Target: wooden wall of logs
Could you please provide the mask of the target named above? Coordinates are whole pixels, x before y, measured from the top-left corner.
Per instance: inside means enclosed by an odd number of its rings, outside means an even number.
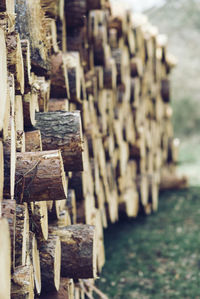
[[[122,10],[118,11],[106,0],[0,0],[0,144],[0,298],[27,298],[74,299],[93,298],[92,292],[97,290],[93,282],[101,271],[105,261],[103,231],[109,223],[118,221],[119,215],[124,214],[130,217],[136,217],[141,210],[148,215],[153,211],[157,211],[159,187],[168,188],[162,178],[169,172],[171,177],[175,176],[178,142],[173,136],[173,130],[171,121],[172,111],[170,104],[170,84],[168,76],[175,63],[173,57],[167,53],[166,39],[148,21],[144,16],[133,15]],[[186,184],[183,179],[180,184]]]

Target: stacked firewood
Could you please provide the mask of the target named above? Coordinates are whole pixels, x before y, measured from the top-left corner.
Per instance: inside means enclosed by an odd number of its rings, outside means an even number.
[[[176,182],[175,169],[177,158],[178,141],[174,137],[171,120],[172,110],[170,103],[170,84],[168,76],[175,63],[174,58],[168,54],[166,38],[158,33],[157,29],[148,23],[147,18],[112,8],[108,0],[0,0],[0,68],[1,72],[0,93],[0,247],[0,298],[77,298],[93,298],[92,293],[97,292],[100,297],[106,298],[94,285],[94,281],[101,271],[105,261],[103,233],[109,222],[117,222],[120,213],[135,218],[141,210],[147,214],[157,210],[159,187],[167,188],[165,182],[170,173]],[[181,179],[180,184],[184,185],[185,181]]]

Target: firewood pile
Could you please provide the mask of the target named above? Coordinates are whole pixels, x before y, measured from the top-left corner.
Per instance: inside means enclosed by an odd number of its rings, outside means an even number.
[[[1,72],[0,89],[0,261],[1,268],[0,281],[0,298],[47,298],[52,299],[71,298],[93,298],[93,292],[97,292],[100,298],[107,298],[94,286],[94,280],[98,277],[105,262],[103,231],[109,223],[118,221],[120,213],[135,218],[140,211],[149,214],[158,210],[159,186],[166,190],[166,177],[176,179],[175,169],[177,160],[178,142],[174,137],[171,117],[169,73],[175,64],[175,59],[167,52],[167,42],[165,36],[159,34],[157,29],[151,25],[145,17],[112,8],[108,0],[0,0],[0,68]],[[177,182],[185,185],[184,179]]]

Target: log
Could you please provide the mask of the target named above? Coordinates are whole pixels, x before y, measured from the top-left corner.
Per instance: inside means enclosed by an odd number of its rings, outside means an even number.
[[[1,205],[1,201],[3,197],[3,193],[4,179],[4,162],[3,149],[3,145],[1,140],[0,143],[0,207]],[[0,209],[0,217],[1,215],[1,207]]]
[[[41,5],[45,12],[45,15],[48,17],[55,19],[59,18],[59,19],[63,20],[64,14],[64,0],[41,0]]]
[[[48,238],[48,214],[47,205],[46,201],[41,201],[37,202],[34,202],[32,211],[30,213],[30,223],[32,227],[32,231],[34,232],[39,240],[47,240]]]
[[[46,75],[49,70],[50,70],[50,66],[48,56],[48,50],[49,46],[46,38],[45,25],[45,18],[43,10],[41,8],[40,0],[31,0],[27,2],[26,0],[16,0],[15,4],[16,20],[16,29],[19,34],[21,39],[27,39],[30,41],[31,55],[31,64],[32,70],[38,75]]]
[[[11,298],[14,299],[34,299],[34,286],[33,269],[32,265],[27,265],[29,266],[24,266],[16,267],[12,279]]]
[[[26,93],[30,92],[31,88],[31,68],[30,49],[30,45],[29,40],[25,39],[20,41],[21,43],[22,56],[23,60],[24,72],[24,89],[25,93]]]
[[[69,100],[67,99],[50,99],[48,103],[48,110],[49,112],[62,111],[69,111]]]
[[[6,12],[10,14],[14,14],[14,1],[12,0],[1,0],[0,7],[0,12]]]
[[[25,133],[25,148],[26,152],[33,152],[42,151],[42,143],[40,130],[33,130],[35,131],[30,131]]]
[[[9,72],[13,73],[15,78],[15,90],[17,94],[23,94],[24,92],[24,76],[25,78],[24,71],[24,66],[22,53],[21,44],[19,36],[19,34],[15,32],[11,32],[13,33],[7,35],[6,43],[7,53],[7,60],[8,68]]]
[[[53,98],[70,98],[69,87],[68,77],[66,60],[63,53],[61,52],[51,56],[51,77],[50,75],[51,83],[51,89],[50,96]]]
[[[10,291],[11,287],[10,283],[11,279],[11,259],[10,240],[9,227],[8,222],[5,218],[1,218],[0,221],[0,245],[1,243],[0,252],[0,261],[1,269],[2,269],[0,273],[0,298],[10,299]]]
[[[3,200],[2,203],[2,218],[3,216],[6,220],[7,219],[9,225],[10,239],[10,244],[11,254],[10,252],[11,258],[11,271],[12,269],[12,272],[15,267],[15,239],[16,221],[16,201],[14,200]]]
[[[68,190],[67,198],[67,202],[66,204],[70,215],[71,221],[72,224],[76,224],[77,223],[77,219],[76,202],[76,198],[75,191],[71,189]]]
[[[37,103],[37,98],[34,94],[30,92],[31,93],[25,94],[24,93],[22,100],[23,98],[23,109],[24,121],[24,125],[25,129],[32,128],[35,124],[35,114]]]
[[[3,146],[4,150],[4,198],[9,199],[13,199],[14,197],[14,188],[15,180],[16,154],[16,136],[14,118],[15,117],[11,116],[10,119],[9,131],[8,136],[4,142]]]
[[[26,258],[27,252],[26,252],[28,244],[29,238],[28,233],[29,235],[29,217],[28,210],[26,202],[25,204],[17,204],[16,207],[16,215],[15,234],[15,267],[22,266],[26,265]]]
[[[65,199],[67,195],[66,192],[66,183],[62,159],[60,151],[55,150],[53,151],[33,152],[17,153],[16,166],[15,189],[15,193],[16,197],[19,202],[24,201],[30,202],[35,201],[58,200]]]
[[[88,225],[83,225],[79,224],[81,225],[76,225],[68,226],[60,228],[55,227],[51,227],[50,230],[51,233],[60,237],[61,243],[61,250],[62,254],[61,261],[61,276],[75,279],[84,278],[92,278],[96,277],[96,243],[95,230],[94,226]]]
[[[35,127],[41,131],[42,138],[42,142],[43,150],[47,150],[60,149],[62,154],[65,171],[83,171],[83,152],[82,131],[81,120],[79,111],[72,112],[68,112],[60,111],[62,112],[36,113],[36,123]]]
[[[0,38],[1,44],[0,55],[1,59],[0,64],[0,71],[2,75],[2,79],[0,81],[0,102],[2,103],[0,111],[0,136],[2,136],[3,132],[4,119],[5,117],[6,110],[7,92],[7,56],[6,51],[5,36],[4,32],[2,28],[0,28]]]
[[[67,0],[65,3],[65,12],[66,16],[67,28],[75,27],[79,27],[84,26],[84,22],[86,17],[87,7],[87,5],[86,0]]]
[[[50,293],[41,293],[43,294],[39,297],[42,299],[74,299],[74,283],[72,279],[65,278],[61,277],[60,282],[60,287],[58,291],[53,291]]]
[[[63,54],[66,62],[68,75],[69,84],[70,100],[79,101],[81,97],[81,71],[82,71],[80,63],[80,57],[79,52],[67,52]]]
[[[37,242],[35,234],[30,231],[29,234],[29,241],[28,248],[29,248],[28,252],[30,260],[30,263],[33,267],[33,274],[34,278],[35,292],[38,294],[42,293],[41,292],[41,275],[40,262],[40,258],[38,249]]]
[[[42,243],[40,246],[40,257],[41,269],[42,291],[44,293],[48,293],[54,291],[58,291],[60,286],[60,282],[61,260],[61,246],[60,239],[58,236],[54,236],[50,235],[47,241]]]

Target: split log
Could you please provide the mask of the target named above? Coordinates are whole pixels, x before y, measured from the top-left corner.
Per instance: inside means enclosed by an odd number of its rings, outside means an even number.
[[[10,291],[11,285],[10,287],[11,275],[11,258],[10,241],[9,226],[7,220],[1,217],[0,222],[0,245],[1,243],[0,252],[0,263],[1,267],[0,276],[0,298],[10,299]]]
[[[42,291],[44,293],[48,293],[54,291],[58,291],[60,286],[60,281],[61,259],[61,246],[60,239],[58,236],[54,236],[50,235],[47,241],[40,244],[40,257],[41,269]]]
[[[16,267],[12,279],[11,298],[14,299],[34,299],[34,283],[33,272],[33,268],[30,264],[29,266],[24,266]]]
[[[15,4],[16,18],[16,29],[19,34],[21,39],[27,39],[30,41],[31,55],[31,64],[32,70],[38,75],[45,75],[50,70],[48,56],[48,51],[49,47],[48,42],[46,38],[45,18],[43,10],[41,8],[40,0],[34,1],[36,0],[31,0],[27,2],[26,0],[16,0]]]
[[[42,138],[42,142],[43,150],[47,150],[60,149],[62,154],[65,171],[83,171],[83,152],[82,131],[81,120],[79,111],[72,112],[68,112],[60,111],[61,112],[36,113],[36,123],[35,127],[41,131]]]
[[[65,277],[77,279],[82,278],[92,278],[96,277],[96,243],[95,230],[94,226],[88,225],[83,225],[74,225],[60,228],[54,227],[50,228],[51,233],[60,237],[61,241],[61,250],[62,254],[61,261],[61,276]]]
[[[66,192],[66,183],[62,159],[60,151],[55,150],[53,151],[33,152],[19,153],[17,154],[16,165],[15,190],[15,194],[18,201],[25,201],[29,202],[34,201],[43,201],[58,200],[65,199],[67,195]]]
[[[30,131],[25,133],[25,148],[26,152],[33,152],[42,151],[42,143],[40,130],[33,130],[35,131]]]

